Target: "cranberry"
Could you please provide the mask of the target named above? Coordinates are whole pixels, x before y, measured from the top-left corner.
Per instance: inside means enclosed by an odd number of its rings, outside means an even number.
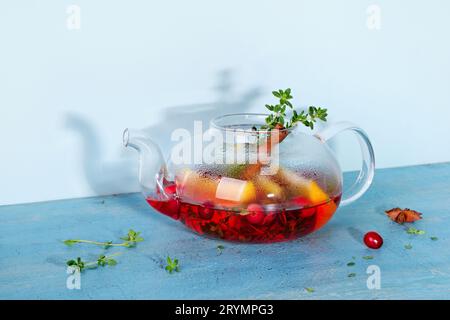
[[[202,207],[204,208],[200,208],[199,213],[202,219],[210,220],[212,218],[213,214],[213,209],[206,207]]]
[[[277,215],[277,213],[273,212],[269,212],[264,218],[263,222],[261,223],[267,226],[271,224],[275,219]]]
[[[264,210],[260,205],[256,204],[251,204],[247,207],[247,211],[249,212],[246,216],[247,220],[252,224],[261,224],[263,221],[265,216],[264,211]]]
[[[299,207],[299,213],[301,218],[307,218],[312,216],[316,213],[316,209],[315,207],[311,207],[312,203],[307,198],[299,196],[293,199],[293,203],[297,206]]]
[[[366,245],[368,247],[372,249],[379,249],[383,244],[383,239],[377,232],[371,231],[367,233],[366,233],[364,237],[364,242]]]
[[[169,184],[171,185],[167,185],[164,189],[165,193],[169,195],[174,195],[176,192],[176,185],[174,184]]]
[[[277,216],[279,220],[279,221],[282,225],[286,225],[287,224],[287,220],[286,215],[284,211],[280,211],[282,212],[279,212]]]
[[[214,211],[213,204],[210,202],[206,202],[203,206],[199,208],[199,213],[201,217],[201,218],[209,220],[210,219],[211,219],[214,213]]]
[[[311,203],[307,198],[299,196],[300,197],[296,197],[291,201],[293,201],[295,205],[299,206],[301,208],[308,207],[312,204]]]
[[[300,209],[300,217],[303,218],[308,218],[316,214],[316,208],[314,207],[310,207],[312,208],[308,208]]]

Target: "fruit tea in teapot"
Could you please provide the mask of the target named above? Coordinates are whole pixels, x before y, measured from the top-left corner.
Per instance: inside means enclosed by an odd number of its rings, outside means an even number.
[[[291,91],[287,89],[272,92],[279,101],[277,105],[265,105],[271,114],[230,114],[213,119],[207,134],[211,143],[202,150],[201,161],[196,163],[172,155],[167,165],[157,144],[143,133],[138,131],[124,130],[124,144],[140,151],[139,179],[146,201],[159,212],[180,221],[199,234],[231,241],[265,243],[292,240],[318,230],[330,220],[340,204],[347,204],[359,198],[370,186],[374,172],[374,156],[372,146],[364,131],[350,123],[344,122],[332,125],[313,135],[302,132],[297,128],[299,123],[313,129],[316,120],[325,121],[327,116],[326,109],[311,107],[306,111],[298,113],[293,109]],[[360,141],[363,158],[363,165],[357,180],[342,199],[342,172],[334,154],[325,142],[343,130],[352,130]],[[292,108],[290,120],[286,121],[287,113]],[[184,154],[190,154],[189,147],[184,149]]]

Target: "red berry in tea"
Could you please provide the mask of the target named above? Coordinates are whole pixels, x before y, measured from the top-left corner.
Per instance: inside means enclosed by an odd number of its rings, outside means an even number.
[[[263,207],[257,204],[250,204],[247,208],[248,213],[246,216],[247,220],[252,224],[261,224],[263,221],[265,217],[265,215]]]
[[[316,213],[316,209],[311,202],[307,198],[300,196],[295,198],[292,201],[295,206],[299,206],[299,208],[302,208],[301,213],[301,217],[303,218],[307,218],[312,216]]]
[[[268,212],[264,218],[263,223],[263,225],[268,226],[270,226],[273,222],[275,219],[277,215],[277,212]]]
[[[383,238],[376,232],[372,231],[367,233],[366,233],[364,237],[364,242],[366,245],[368,247],[372,249],[379,249],[383,244]]]
[[[164,189],[165,193],[168,195],[174,195],[176,192],[176,185],[174,184],[171,184],[167,185]]]
[[[296,197],[292,200],[293,203],[301,208],[308,207],[312,205],[311,201],[309,201],[306,197],[300,196]]]

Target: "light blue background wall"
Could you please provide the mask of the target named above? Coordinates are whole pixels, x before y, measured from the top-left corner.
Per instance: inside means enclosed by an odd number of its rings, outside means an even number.
[[[44,1],[2,0],[0,4],[0,204],[6,204],[114,193],[136,191],[134,154],[122,149],[121,134],[124,127],[146,127],[156,139],[167,137],[172,126],[189,126],[192,120],[235,111],[261,111],[263,103],[269,102],[271,89],[291,86],[294,91],[297,105],[317,104],[327,107],[333,121],[349,120],[357,123],[368,132],[376,150],[378,167],[401,166],[450,160],[450,41],[450,2],[445,0],[411,1],[322,0],[270,1],[210,1],[206,0],[176,1],[48,0]],[[354,141],[344,135],[335,144],[345,169],[357,168],[359,159]],[[81,7],[81,30],[69,30],[66,25],[67,7],[70,3]],[[366,25],[367,7],[376,3],[381,9],[381,30],[371,30]]]

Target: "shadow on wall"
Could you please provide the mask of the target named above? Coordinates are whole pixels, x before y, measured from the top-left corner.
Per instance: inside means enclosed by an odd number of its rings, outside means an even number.
[[[155,125],[142,129],[151,137],[158,137],[157,140],[166,155],[173,144],[170,138],[173,131],[178,128],[183,128],[192,132],[194,121],[203,121],[203,131],[209,127],[209,121],[213,118],[223,114],[238,113],[246,112],[250,107],[253,101],[260,96],[261,91],[258,87],[252,88],[244,93],[238,94],[234,93],[233,75],[230,70],[224,70],[218,73],[218,82],[214,88],[216,92],[217,97],[213,102],[200,104],[195,104],[176,106],[164,108],[160,121]]]
[[[112,194],[125,193],[137,190],[136,176],[132,177],[133,167],[131,166],[133,158],[130,154],[126,155],[122,152],[123,157],[115,161],[106,160],[104,156],[104,145],[98,135],[94,125],[88,119],[76,114],[68,114],[66,117],[66,128],[74,131],[79,134],[82,140],[81,160],[83,164],[83,171],[85,178],[95,195],[107,195]]]
[[[122,149],[119,160],[109,161],[105,159],[101,141],[94,125],[88,119],[76,114],[67,114],[66,119],[66,128],[77,132],[83,140],[82,156],[84,176],[95,195],[105,195],[131,192],[138,190],[137,177],[137,154],[130,150]],[[167,155],[173,143],[170,138],[172,131],[178,128],[184,128],[192,132],[194,121],[198,120],[203,121],[205,131],[209,126],[209,120],[221,114],[246,112],[251,106],[252,102],[260,96],[260,90],[257,86],[241,94],[234,93],[233,74],[231,70],[224,70],[218,73],[218,82],[215,88],[217,98],[209,103],[183,105],[164,108],[160,120],[157,124],[142,129],[160,145],[163,153]],[[122,143],[119,137],[118,145]],[[124,123],[124,128],[128,125]]]

